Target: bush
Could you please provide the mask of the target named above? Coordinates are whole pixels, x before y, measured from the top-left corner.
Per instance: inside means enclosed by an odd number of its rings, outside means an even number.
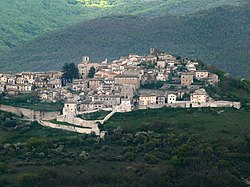
[[[0,163],[0,174],[6,173],[7,171],[7,165],[3,163]]]
[[[145,162],[149,164],[155,164],[159,162],[159,159],[153,154],[146,153],[144,157]]]
[[[2,187],[9,186],[9,184],[10,184],[6,178],[0,178],[0,186]]]
[[[37,186],[35,185],[39,182],[39,178],[38,175],[31,173],[24,173],[20,175],[19,175],[17,179],[18,183],[18,186],[28,187],[32,187]]]

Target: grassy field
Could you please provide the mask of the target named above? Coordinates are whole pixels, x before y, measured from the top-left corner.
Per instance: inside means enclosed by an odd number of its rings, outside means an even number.
[[[143,127],[147,128],[147,125],[155,125],[156,129],[158,127],[163,129],[167,128],[171,128],[179,132],[186,131],[194,133],[208,140],[219,139],[237,140],[241,140],[245,135],[250,133],[250,111],[244,109],[238,110],[230,108],[218,108],[184,109],[174,109],[164,108],[162,109],[151,109],[136,111],[128,113],[116,113],[105,125],[106,128],[111,130],[119,126],[126,131],[137,131],[143,129]]]
[[[98,112],[90,113],[77,116],[85,120],[101,120],[105,118],[110,112],[111,111],[106,111],[100,110],[102,111],[96,111]]]

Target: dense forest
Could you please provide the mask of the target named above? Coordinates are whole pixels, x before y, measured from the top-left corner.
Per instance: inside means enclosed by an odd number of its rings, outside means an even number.
[[[19,46],[0,56],[1,65],[0,66],[1,71],[22,71],[33,70],[31,71],[43,70],[60,69],[65,62],[72,62],[76,63],[80,62],[82,55],[87,55],[91,57],[93,61],[103,60],[107,57],[111,60],[130,53],[147,54],[150,47],[157,47],[170,53],[180,55],[184,57],[199,57],[205,62],[211,64],[215,64],[232,74],[243,77],[249,77],[250,66],[249,62],[250,34],[250,5],[242,7],[231,7],[229,6],[217,8],[183,17],[167,16],[151,18],[147,17],[129,16],[107,17],[84,22],[63,30],[56,31],[37,38],[31,41]]]
[[[181,14],[188,14],[190,11],[193,12],[214,7],[218,7],[224,5],[231,5],[236,6],[241,4],[247,0],[225,0],[213,1],[205,0],[201,1],[193,0],[188,1],[184,0],[175,1],[171,0],[166,1],[164,0],[151,1],[131,0],[52,0],[28,0],[24,1],[16,0],[0,0],[0,13],[1,17],[0,22],[0,52],[5,51],[14,47],[22,41],[26,41],[34,37],[56,29],[65,27],[74,23],[77,23],[84,20],[88,20],[105,16],[110,15],[124,14],[127,15],[139,15],[157,16],[169,13],[178,15]]]

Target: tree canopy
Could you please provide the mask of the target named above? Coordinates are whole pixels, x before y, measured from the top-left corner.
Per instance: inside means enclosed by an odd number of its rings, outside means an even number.
[[[88,78],[93,78],[95,74],[95,68],[92,66],[89,70],[88,74]]]
[[[78,69],[74,63],[65,63],[63,67],[63,77],[64,81],[68,82],[72,82],[74,78],[77,79],[75,78],[79,78],[79,74]]]

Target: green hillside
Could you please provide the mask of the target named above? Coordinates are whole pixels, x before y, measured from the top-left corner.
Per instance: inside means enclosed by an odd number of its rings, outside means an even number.
[[[23,1],[17,0],[0,0],[0,52],[2,52],[12,48],[21,42],[26,41],[34,37],[52,30],[65,27],[65,26],[82,21],[109,15],[125,14],[126,15],[138,15],[138,14],[159,16],[167,13],[178,14],[188,14],[188,13],[223,5],[237,5],[246,0],[223,0],[211,1],[207,0],[203,1],[195,0],[171,0],[167,1],[163,0],[152,1],[130,0],[52,0],[27,0]]]
[[[38,37],[32,41],[22,44],[0,57],[1,64],[0,71],[25,71],[30,70],[34,71],[41,70],[45,70],[60,69],[65,62],[80,62],[81,55],[89,55],[94,60],[102,60],[106,58],[113,59],[129,53],[147,54],[150,47],[157,47],[168,52],[184,56],[201,58],[207,63],[216,64],[221,68],[235,75],[249,77],[250,65],[250,56],[249,52],[250,44],[249,40],[250,32],[250,5],[242,7],[235,7],[227,6],[213,9],[184,17],[171,16],[167,16],[151,18],[134,16],[126,16],[108,17],[85,22],[72,26],[69,28],[57,31]]]
[[[116,114],[104,127],[110,129],[105,140],[101,140],[97,137],[43,127],[35,123],[30,124],[19,120],[9,113],[0,112],[0,186],[19,186],[23,187],[32,186],[135,186],[177,186],[183,187],[187,186],[194,187],[200,186],[207,187],[215,186],[226,187],[230,186],[245,187],[250,174],[249,154],[250,144],[249,110],[243,108],[239,110],[231,109],[215,109],[167,109],[143,110],[122,114]]]

